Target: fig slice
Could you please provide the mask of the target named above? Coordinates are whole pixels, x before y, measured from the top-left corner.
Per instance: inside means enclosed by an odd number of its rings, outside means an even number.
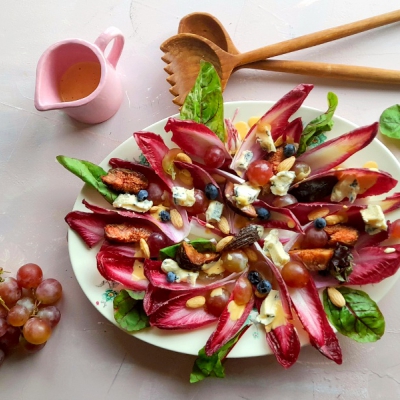
[[[321,354],[339,364],[342,364],[342,354],[339,342],[327,318],[317,290],[314,283],[313,279],[310,279],[307,285],[303,288],[290,291],[292,302],[295,310],[306,332],[308,333],[311,345],[319,350]]]
[[[165,127],[166,132],[172,132],[171,140],[188,155],[195,161],[201,164],[205,164],[204,159],[210,147],[218,147],[225,155],[225,164],[229,164],[231,160],[231,157],[224,145],[214,132],[213,132],[205,125],[189,120],[181,120],[174,118],[169,118]]]
[[[240,176],[244,175],[242,171],[237,166],[239,160],[245,151],[250,151],[253,153],[252,162],[263,158],[266,153],[257,141],[257,130],[263,127],[270,127],[271,136],[274,141],[283,134],[289,123],[288,121],[291,116],[298,110],[313,87],[313,85],[301,84],[285,95],[272,106],[249,131],[233,159],[230,168],[236,172]]]
[[[332,139],[312,149],[308,150],[296,159],[297,162],[303,162],[310,166],[312,176],[329,171],[331,169],[341,164],[351,156],[371,143],[377,134],[378,130],[378,124],[377,122],[367,126],[361,127],[342,135],[337,138]]]
[[[201,253],[198,251],[190,244],[185,241],[183,241],[177,252],[176,256],[176,260],[181,268],[186,270],[195,271],[200,271],[203,264],[209,263],[216,260],[220,257],[220,253]]]

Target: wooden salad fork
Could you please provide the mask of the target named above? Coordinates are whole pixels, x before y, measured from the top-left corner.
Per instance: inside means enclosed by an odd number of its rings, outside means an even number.
[[[244,53],[235,52],[229,52],[229,48],[223,49],[209,39],[210,35],[201,36],[193,33],[180,33],[166,40],[160,47],[164,54],[162,58],[168,65],[164,69],[170,76],[166,79],[172,86],[169,91],[175,96],[173,102],[178,105],[182,105],[187,95],[193,86],[200,68],[200,59],[213,63],[221,79],[222,90],[224,89],[230,76],[235,69],[244,68],[253,68],[281,72],[286,72],[373,83],[400,84],[400,71],[347,65],[300,61],[278,60],[264,60],[264,59],[311,47],[396,22],[400,21],[400,9],[392,12],[295,38]]]

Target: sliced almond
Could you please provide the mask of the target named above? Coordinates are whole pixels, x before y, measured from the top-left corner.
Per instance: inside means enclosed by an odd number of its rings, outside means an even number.
[[[140,248],[143,254],[144,258],[149,259],[150,257],[150,250],[148,245],[145,239],[141,238],[140,241]]]
[[[192,164],[192,160],[187,154],[183,153],[179,153],[175,156],[174,160],[177,161],[185,162],[191,164]]]
[[[256,262],[258,259],[257,253],[252,249],[249,247],[247,247],[243,249],[247,257],[250,262]]]
[[[283,145],[283,135],[281,135],[281,137],[280,135],[274,143],[276,147],[278,147],[282,145]]]
[[[215,229],[215,226],[211,225],[213,224],[207,223],[206,222],[205,226],[210,229]]]
[[[229,223],[226,217],[222,216],[221,215],[220,221],[218,223],[218,228],[225,234],[229,234],[230,232],[230,228]]]
[[[277,167],[277,172],[288,171],[292,168],[296,160],[295,156],[290,156],[292,157],[287,158],[280,162],[278,166]]]
[[[194,309],[202,307],[205,305],[206,300],[204,296],[196,296],[187,300],[186,305],[187,308],[191,308]]]
[[[345,306],[346,302],[345,298],[344,297],[341,292],[339,292],[336,288],[332,287],[329,287],[327,290],[329,299],[336,307],[341,308]]]
[[[182,217],[179,212],[175,209],[171,209],[170,212],[171,222],[175,228],[180,229],[184,226]]]
[[[214,180],[215,182],[219,184],[224,183],[226,182],[226,178],[224,176],[217,174],[211,174],[211,176]]]
[[[234,236],[226,236],[218,242],[216,246],[216,250],[217,252],[221,252],[234,238]]]
[[[329,208],[323,207],[318,209],[317,209],[310,212],[307,216],[308,220],[312,221],[317,219],[318,218],[322,218],[326,217],[329,213]]]

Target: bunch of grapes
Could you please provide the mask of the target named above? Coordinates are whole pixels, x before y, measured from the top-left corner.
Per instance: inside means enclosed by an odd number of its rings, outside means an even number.
[[[51,335],[52,331],[62,317],[58,308],[54,304],[62,297],[62,286],[57,280],[52,278],[44,279],[42,270],[37,264],[29,263],[19,268],[15,277],[3,277],[4,271],[0,267],[0,365],[2,364],[7,353],[21,345],[28,353],[33,353],[42,349]]]

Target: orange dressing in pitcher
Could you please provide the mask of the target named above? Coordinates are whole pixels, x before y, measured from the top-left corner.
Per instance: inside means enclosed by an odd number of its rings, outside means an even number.
[[[92,93],[97,87],[100,81],[101,73],[101,68],[99,63],[95,62],[82,62],[73,65],[65,72],[61,78],[59,85],[59,92],[61,100],[65,102],[73,101],[81,99]]]

